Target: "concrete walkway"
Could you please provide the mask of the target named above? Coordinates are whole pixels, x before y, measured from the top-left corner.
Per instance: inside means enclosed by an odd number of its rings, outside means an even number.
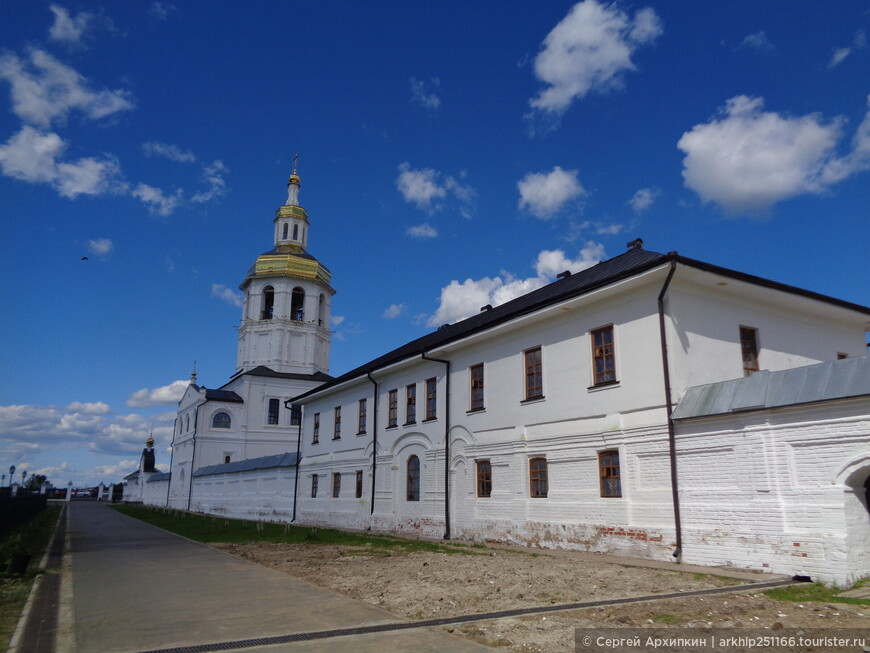
[[[71,583],[72,606],[70,642],[59,639],[58,650],[74,650],[80,653],[122,653],[168,649],[401,622],[401,617],[317,587],[298,579],[193,542],[119,514],[102,503],[72,502],[68,527]],[[275,644],[266,639],[263,646],[230,647],[219,650],[274,651],[324,651],[350,647],[355,651],[485,651],[490,649],[452,635],[439,628],[414,628],[400,631],[370,633]]]

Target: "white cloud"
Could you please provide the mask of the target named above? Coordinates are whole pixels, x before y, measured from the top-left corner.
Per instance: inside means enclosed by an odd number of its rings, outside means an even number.
[[[148,15],[154,19],[162,21],[166,21],[170,13],[177,10],[176,6],[172,4],[164,2],[155,1],[149,6]]]
[[[81,12],[73,17],[65,8],[52,4],[50,9],[54,15],[54,22],[49,31],[49,38],[54,41],[64,43],[70,45],[81,45],[82,39],[85,33],[93,22],[94,14],[86,12]]]
[[[95,415],[103,415],[108,414],[112,411],[109,406],[103,402],[73,402],[66,406],[64,410],[82,414]]]
[[[851,55],[854,50],[862,49],[866,47],[867,41],[866,33],[862,30],[858,30],[855,35],[851,46],[836,49],[833,53],[828,65],[829,68],[834,68],[844,61],[847,57]]]
[[[131,195],[146,205],[150,212],[163,216],[168,216],[183,203],[183,194],[181,189],[177,189],[173,194],[165,194],[162,190],[140,182],[131,192]]]
[[[441,99],[434,91],[430,91],[425,82],[412,77],[410,78],[411,98],[411,102],[426,109],[437,109],[441,103]],[[440,80],[437,78],[431,78],[429,84],[437,89],[440,85]]]
[[[49,183],[63,196],[73,199],[79,195],[97,195],[122,192],[126,189],[118,161],[107,154],[101,159],[90,157],[80,159],[74,162],[60,162],[56,160],[67,149],[64,141],[55,133],[45,133],[25,125],[20,131],[12,135],[5,145],[0,146],[0,166],[4,175],[32,183]]]
[[[404,304],[392,304],[384,311],[383,316],[384,319],[393,319],[397,317],[404,312],[405,308],[406,308]]]
[[[478,193],[470,186],[463,184],[452,176],[445,176],[433,169],[412,169],[409,162],[404,162],[398,166],[399,174],[396,181],[396,185],[406,203],[415,203],[418,209],[426,211],[431,214],[444,208],[442,201],[450,197],[455,198],[459,204],[458,209],[463,217],[470,218],[473,213],[473,206]],[[460,177],[465,177],[464,172]]]
[[[548,86],[529,102],[533,109],[556,114],[564,112],[574,100],[593,92],[604,93],[621,85],[624,71],[636,70],[631,58],[638,47],[653,42],[663,31],[660,19],[651,8],[639,10],[632,18],[614,5],[605,5],[593,0],[585,0],[576,4],[546,37],[534,65],[536,77]]]
[[[196,203],[205,203],[215,198],[223,196],[226,191],[226,183],[223,177],[230,171],[220,160],[216,160],[210,165],[203,167],[203,181],[209,185],[208,189],[194,195],[190,200]]]
[[[777,202],[802,194],[823,192],[835,183],[867,168],[870,161],[870,152],[865,148],[867,136],[862,122],[853,141],[853,153],[838,159],[833,152],[841,138],[843,120],[839,118],[825,124],[819,116],[785,117],[776,113],[763,111],[763,99],[737,96],[727,101],[719,115],[683,134],[676,146],[685,153],[683,175],[685,185],[695,191],[704,201],[717,203],[730,213],[761,213]]]
[[[153,141],[142,143],[142,149],[146,156],[155,156],[162,157],[177,162],[194,162],[196,157],[190,150],[183,150],[176,145]]]
[[[613,224],[609,224],[597,223],[596,226],[595,233],[599,235],[615,235],[620,233],[624,230],[624,225],[619,224],[615,223]]]
[[[659,191],[651,188],[644,188],[637,190],[628,203],[635,212],[639,213],[646,210],[652,205],[659,194]]]
[[[126,402],[127,407],[138,408],[165,405],[175,405],[180,401],[190,382],[186,380],[177,380],[167,385],[151,389],[146,388],[138,390],[129,396]]]
[[[427,223],[423,223],[409,228],[408,228],[406,232],[409,236],[420,239],[433,238],[438,236],[437,230]]]
[[[113,244],[111,240],[106,238],[90,239],[87,244],[88,250],[92,255],[99,256],[104,256],[110,253],[113,248]]]
[[[746,49],[753,50],[760,53],[769,52],[775,52],[776,49],[770,41],[765,31],[762,30],[748,35],[742,41],[739,46],[740,49]]]
[[[123,111],[132,109],[134,105],[130,93],[124,90],[93,90],[88,80],[70,67],[63,64],[42,49],[31,49],[29,60],[22,59],[13,54],[6,54],[0,57],[0,78],[7,80],[12,86],[13,111],[24,122],[46,128],[53,123],[63,123],[71,111],[77,110],[88,119],[95,120]]]
[[[441,289],[439,306],[435,313],[427,319],[428,326],[436,326],[446,323],[453,323],[479,313],[482,306],[489,305],[495,307],[546,285],[560,273],[567,270],[575,273],[590,267],[604,258],[605,254],[603,244],[588,241],[575,259],[568,258],[563,250],[543,250],[538,255],[535,267],[536,276],[523,279],[518,279],[503,271],[502,276],[490,277],[474,280],[469,278],[462,282],[454,280]]]
[[[332,315],[330,320],[333,327],[337,327],[341,325],[345,320],[345,317],[343,316],[336,315]]]
[[[233,306],[241,307],[243,303],[243,298],[241,294],[222,284],[212,284],[211,293],[212,297],[218,298],[228,303]]]
[[[549,219],[554,217],[571,201],[586,195],[586,191],[577,179],[578,172],[574,170],[564,170],[556,165],[550,173],[528,173],[517,184],[520,196],[519,205],[521,209],[526,209],[535,216],[541,219]]]

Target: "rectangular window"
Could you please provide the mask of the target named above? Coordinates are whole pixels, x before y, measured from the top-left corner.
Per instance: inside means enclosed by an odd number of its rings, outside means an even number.
[[[320,428],[320,413],[315,413],[313,417],[313,427],[312,444],[316,444],[319,442]]]
[[[601,485],[600,489],[602,497],[621,497],[621,486],[620,475],[619,452],[616,450],[599,452],[599,472]]]
[[[593,367],[593,385],[597,386],[616,382],[615,355],[613,333],[613,325],[596,329],[591,332]]]
[[[530,498],[546,498],[548,493],[548,477],[547,462],[546,458],[539,457],[530,459]]]
[[[398,400],[397,389],[389,390],[388,399],[388,428],[397,426],[398,422],[397,411]]]
[[[406,424],[412,424],[416,422],[416,384],[406,386]]]
[[[436,378],[431,378],[426,380],[426,420],[434,420],[437,416],[437,382]]]
[[[540,346],[524,351],[525,373],[525,396],[526,400],[543,397],[542,376],[542,354]]]
[[[490,497],[492,489],[492,472],[490,460],[483,460],[476,463],[477,471],[477,497]]]
[[[341,473],[334,473],[333,475],[332,494],[333,498],[339,498],[340,494],[341,482]]]
[[[334,431],[333,440],[340,439],[341,435],[341,407],[335,407],[334,412]]]
[[[757,329],[753,328],[740,326],[740,339],[744,372],[744,376],[749,376],[754,372],[759,370],[757,336]]]
[[[470,410],[480,410],[484,408],[484,367],[482,363],[470,366]]]
[[[291,426],[299,426],[302,421],[302,409],[300,405],[295,404],[291,404],[290,409],[291,413],[291,417],[290,422]]]
[[[356,495],[355,493],[356,498],[361,498],[363,493],[363,472],[364,471],[360,470],[356,472]]]
[[[367,426],[367,398],[359,399],[358,427],[358,434],[365,434]]]
[[[279,421],[279,410],[280,404],[279,399],[275,398],[270,398],[268,404],[267,423],[270,425],[277,425]]]
[[[318,476],[314,474],[311,478],[311,497],[316,499],[318,488]]]

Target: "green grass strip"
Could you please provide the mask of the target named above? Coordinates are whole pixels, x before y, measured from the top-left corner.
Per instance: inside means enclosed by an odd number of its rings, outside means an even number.
[[[831,602],[870,606],[870,599],[853,598],[839,596],[844,590],[840,588],[834,588],[818,583],[803,583],[785,587],[772,589],[763,593],[770,598],[783,601],[799,602]],[[854,588],[870,585],[870,579],[855,583]]]

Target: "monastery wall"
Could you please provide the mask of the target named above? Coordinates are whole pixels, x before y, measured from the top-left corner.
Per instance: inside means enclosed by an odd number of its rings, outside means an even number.
[[[293,515],[293,502],[296,468],[280,467],[274,468],[194,477],[190,506],[191,511],[235,518],[268,521],[290,522]]]

